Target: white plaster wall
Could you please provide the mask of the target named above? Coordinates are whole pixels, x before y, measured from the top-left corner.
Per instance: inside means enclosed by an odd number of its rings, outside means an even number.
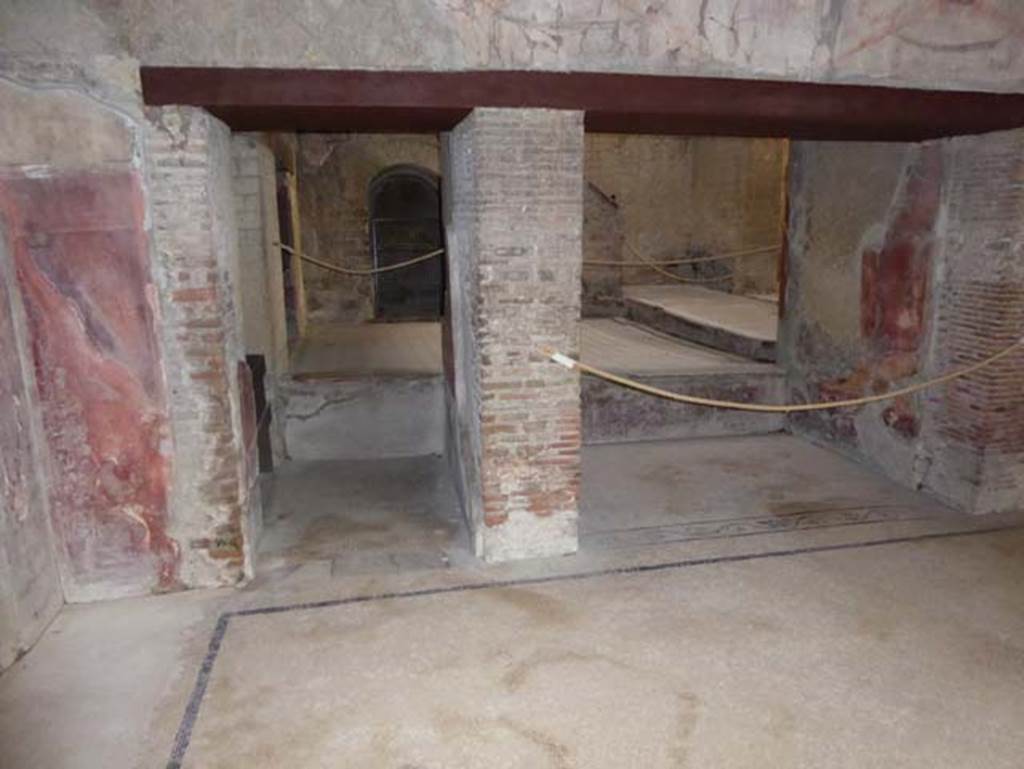
[[[327,68],[580,70],[768,78],[838,82],[871,82],[942,89],[965,88],[1018,92],[1024,85],[1024,5],[1017,0],[710,0],[463,0],[306,2],[302,0],[67,0],[10,0],[0,5],[0,49],[12,55],[66,60],[101,55],[134,58],[148,64]]]

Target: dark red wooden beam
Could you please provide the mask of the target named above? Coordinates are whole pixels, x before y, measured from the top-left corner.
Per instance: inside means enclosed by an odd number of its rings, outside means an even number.
[[[1024,127],[1024,95],[775,81],[572,72],[477,71],[455,72],[148,67],[141,68],[144,99],[150,105],[184,104],[204,107],[237,130],[362,131],[436,132],[451,129],[474,107],[529,107],[583,110],[588,130],[603,132],[754,136],[786,136],[799,139],[905,141]]]

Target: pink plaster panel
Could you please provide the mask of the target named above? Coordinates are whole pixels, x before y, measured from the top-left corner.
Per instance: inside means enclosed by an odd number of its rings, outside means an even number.
[[[51,512],[67,575],[79,590],[102,594],[174,589],[177,585],[178,544],[167,535],[169,462],[162,449],[168,437],[167,407],[156,335],[142,192],[138,175],[130,170],[108,173],[86,172],[37,178],[10,176],[0,179],[0,215],[5,219],[27,315],[46,438],[52,461]]]

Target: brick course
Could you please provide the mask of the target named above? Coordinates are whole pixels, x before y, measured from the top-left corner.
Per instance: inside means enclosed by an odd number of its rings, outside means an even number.
[[[173,531],[182,548],[181,581],[190,587],[237,583],[250,569],[249,552],[252,521],[258,514],[258,497],[250,494],[249,470],[242,448],[242,422],[238,360],[242,359],[235,285],[238,276],[237,235],[233,205],[230,134],[226,126],[198,108],[147,108],[147,145],[151,212],[162,320],[164,363],[168,386],[173,452],[172,477]]]
[[[946,141],[950,167],[945,204],[948,218],[940,271],[933,351],[933,371],[941,371],[969,364],[995,352],[1024,335],[1024,130]],[[1024,349],[992,365],[943,387],[929,403],[929,413],[934,423],[926,487],[962,508],[977,513],[1020,510],[1024,502]]]
[[[576,355],[580,309],[583,133],[581,113],[540,110],[483,109],[475,111],[452,132],[446,147],[446,180],[449,188],[447,220],[452,308],[450,314],[454,376],[452,430],[463,501],[473,532],[476,552],[489,561],[571,552],[576,549],[580,459],[579,374],[552,364],[541,352],[546,346]]]

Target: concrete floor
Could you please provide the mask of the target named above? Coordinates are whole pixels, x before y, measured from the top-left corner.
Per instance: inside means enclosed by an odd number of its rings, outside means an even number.
[[[299,342],[292,356],[292,373],[297,378],[314,378],[325,375],[338,375],[435,374],[441,372],[441,349],[440,324],[436,322],[405,322],[395,323],[334,324],[310,327],[306,337]]]
[[[288,462],[264,484],[265,533],[261,543],[260,568],[271,571],[328,560],[331,575],[446,568],[450,552],[469,552],[467,532],[446,472],[445,460],[438,455],[375,460]]]
[[[791,525],[810,526],[838,521],[845,523],[955,515],[932,500],[898,486],[858,464],[792,436],[773,434],[729,438],[631,444],[628,451],[620,444],[587,446],[584,453],[581,529],[585,545],[612,541],[616,535],[686,526],[706,532],[709,523],[721,523],[726,536],[735,536],[750,531],[755,522],[769,521],[773,532]]]
[[[290,468],[270,483],[268,522],[257,581],[243,589],[200,592],[67,608],[33,651],[0,678],[0,767],[151,767],[181,757],[184,766],[549,767],[1018,767],[1024,747],[1024,532],[1002,519],[962,519],[923,497],[903,492],[832,454],[784,436],[587,448],[584,471],[583,550],[573,557],[486,567],[469,558],[437,457]]]

